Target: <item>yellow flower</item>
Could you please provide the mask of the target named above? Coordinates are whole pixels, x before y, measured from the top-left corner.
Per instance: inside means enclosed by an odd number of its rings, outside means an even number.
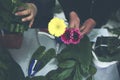
[[[54,18],[49,22],[48,26],[48,30],[50,34],[55,36],[58,37],[62,35],[65,31],[66,29],[66,25],[63,19],[61,19],[56,17]]]

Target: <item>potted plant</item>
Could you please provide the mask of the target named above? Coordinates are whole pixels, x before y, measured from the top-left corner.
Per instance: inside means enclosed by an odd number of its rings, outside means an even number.
[[[120,59],[120,37],[119,39],[120,35],[120,28],[112,28],[114,29],[107,28],[108,30],[109,31],[113,34],[115,34],[115,36],[103,37],[98,37],[95,45],[95,52],[100,61],[108,62],[113,61],[119,61]]]
[[[26,3],[23,3],[18,0],[0,0],[0,11],[1,9],[0,14],[0,45],[1,45],[7,48],[20,48],[22,42],[23,36],[23,32],[28,29],[28,22],[24,22],[24,24],[21,20],[21,18],[25,16],[16,16],[14,15],[16,11],[25,9],[26,8],[28,7],[24,4]],[[21,9],[18,8],[21,6],[25,7]]]

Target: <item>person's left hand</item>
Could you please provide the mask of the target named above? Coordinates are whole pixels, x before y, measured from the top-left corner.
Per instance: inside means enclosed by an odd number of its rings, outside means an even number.
[[[80,19],[77,14],[76,12],[72,11],[71,13],[70,11],[69,18],[70,16],[70,20],[69,24],[70,28],[79,27],[80,25]]]
[[[20,16],[29,15],[26,17],[22,18],[22,20],[23,22],[30,21],[29,26],[30,27],[31,27],[34,21],[34,19],[36,15],[37,11],[37,7],[32,3],[26,3],[28,7],[27,9],[20,11],[16,12],[15,15]]]

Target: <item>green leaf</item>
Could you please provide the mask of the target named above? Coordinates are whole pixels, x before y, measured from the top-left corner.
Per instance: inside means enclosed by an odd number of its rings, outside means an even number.
[[[0,65],[3,65],[1,66],[0,67],[0,79],[3,80],[25,80],[25,77],[21,68],[13,59],[10,54],[10,53],[7,49],[0,47]]]
[[[77,48],[79,53],[78,58],[79,56],[79,60],[82,65],[86,65],[86,66],[91,64],[93,58],[92,53],[92,48],[89,38],[86,36],[84,36],[83,40],[82,38],[79,45],[78,43],[78,48]]]
[[[64,70],[59,74],[58,75],[58,76],[56,80],[64,80],[70,76],[73,70],[71,67],[70,69],[66,69]]]
[[[107,62],[116,61],[120,61],[120,39],[119,39],[116,37],[108,37],[107,43],[108,47],[105,47],[105,51],[103,47],[98,48],[98,51],[96,50],[97,52],[100,51],[98,52],[102,51],[103,54],[101,56],[97,55],[97,56],[100,61]],[[106,36],[105,38],[107,38]]]
[[[120,61],[120,53],[116,54],[114,56],[110,56],[102,57],[97,56],[100,61],[105,62],[118,61]]]
[[[0,68],[5,69],[3,70],[7,70],[9,68],[4,64],[5,63],[0,60]]]
[[[81,64],[80,66],[81,74],[85,77],[87,77],[89,74],[89,66],[86,66]]]
[[[19,0],[16,0],[15,4],[14,2],[13,4],[12,0],[0,0],[0,11],[1,9],[0,14],[0,29],[3,29],[8,31],[9,32],[23,32],[26,31],[26,27],[28,30],[29,27],[28,26],[29,22],[22,22],[21,19],[23,17],[25,16],[15,16],[14,14],[18,9],[19,6],[24,6],[25,8],[25,9],[29,7],[27,6],[25,6],[27,5]],[[24,31],[20,31],[22,30],[19,28],[18,27],[18,26],[15,25],[20,24],[19,25],[20,28],[21,26],[24,25],[24,28],[23,26],[24,29],[21,29]],[[15,24],[13,25],[12,25],[12,30],[11,28],[11,24],[13,24]],[[15,29],[17,30],[14,30],[13,30],[13,26],[14,26],[14,28]]]
[[[80,72],[80,68],[78,64],[75,69],[75,73],[73,79],[74,80],[82,80],[83,78]]]
[[[37,65],[38,64],[40,64],[39,70],[43,68],[50,60],[56,56],[55,48],[54,50],[53,48],[46,50],[48,51],[45,51],[45,47],[44,46],[40,46],[35,52],[33,55],[32,59],[30,60],[34,59],[38,60],[38,63],[37,62],[35,68]]]
[[[67,60],[63,62],[58,65],[60,68],[70,68],[74,67],[76,62],[73,60]]]
[[[58,70],[53,70],[49,72],[48,73],[46,76],[47,79],[50,80],[57,80],[57,77],[60,72],[60,70],[56,69]]]
[[[91,65],[88,66],[80,65],[80,70],[81,74],[85,77],[88,77],[90,75],[94,75],[95,74],[97,70],[96,70],[95,66],[92,65],[92,62]]]
[[[85,38],[82,38],[79,44],[75,45],[69,45],[60,52],[61,53],[57,55],[58,62],[59,61],[61,62],[67,59],[74,59],[78,61],[83,65],[89,66],[91,64],[93,56],[92,55],[92,51],[91,44],[88,37],[86,36],[83,37]]]
[[[43,52],[39,55],[38,55],[37,59],[41,61],[42,60],[43,61],[47,61],[55,57],[56,55],[55,49],[52,48],[48,50],[44,52]]]
[[[43,46],[41,46],[33,53],[32,58],[34,58],[38,59],[38,57],[40,57],[45,50],[46,48]]]
[[[96,70],[95,66],[91,65],[89,67],[89,71],[90,75],[94,75],[96,73],[97,69]]]
[[[90,76],[85,80],[93,80],[93,78],[94,77]]]

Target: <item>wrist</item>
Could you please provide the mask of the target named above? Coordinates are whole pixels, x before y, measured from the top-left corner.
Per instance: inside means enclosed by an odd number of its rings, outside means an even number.
[[[37,13],[37,8],[35,4],[33,3],[27,3],[29,9],[31,9],[31,13],[32,12],[35,17]]]

